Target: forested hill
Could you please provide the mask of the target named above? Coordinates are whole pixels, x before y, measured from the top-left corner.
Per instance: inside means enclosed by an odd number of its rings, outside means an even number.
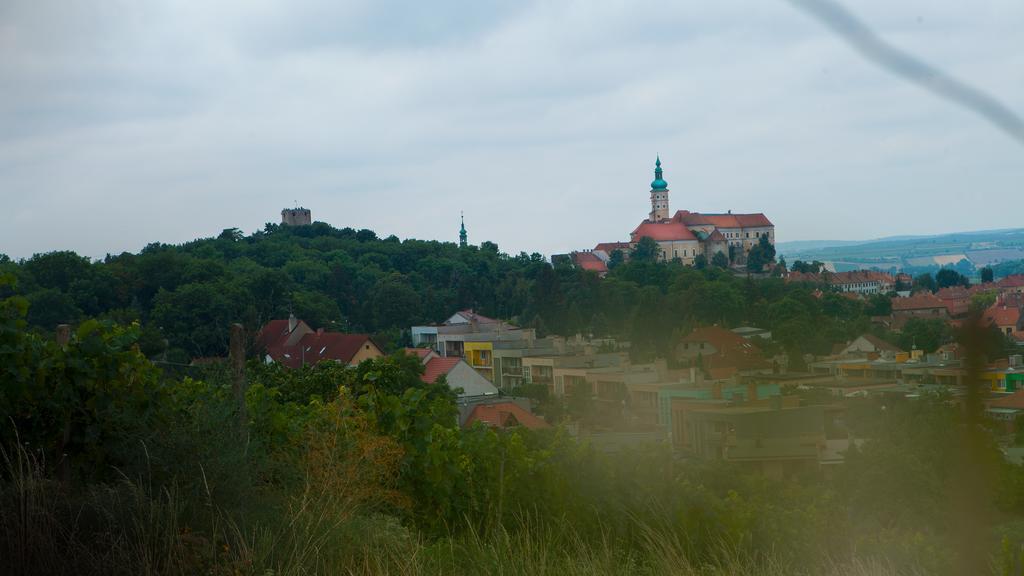
[[[695,270],[676,264],[635,261],[617,267],[604,281],[589,272],[551,266],[540,254],[510,256],[489,242],[463,248],[453,243],[377,237],[371,230],[338,229],[322,222],[310,226],[290,227],[268,224],[263,231],[247,236],[235,229],[180,245],[151,244],[137,254],[125,253],[93,262],[72,252],[52,252],[16,262],[0,255],[0,273],[16,278],[15,286],[0,286],[0,298],[13,291],[29,298],[29,323],[42,330],[96,316],[124,323],[139,321],[143,327],[142,348],[150,356],[167,353],[178,359],[223,355],[230,322],[241,322],[254,331],[268,319],[286,317],[290,310],[316,328],[375,333],[392,347],[402,344],[409,325],[441,321],[457,309],[472,308],[485,315],[511,319],[544,333],[614,335],[628,338],[652,355],[668,352],[674,337],[698,323],[754,324],[777,330],[780,342],[791,352],[810,352],[868,329],[866,305],[840,297],[812,298],[811,287],[785,285],[780,279],[752,282],[719,269]]]

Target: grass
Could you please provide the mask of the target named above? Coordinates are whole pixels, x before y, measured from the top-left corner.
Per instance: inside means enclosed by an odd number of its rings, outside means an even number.
[[[507,576],[524,574],[560,576],[593,575],[769,576],[798,574],[836,576],[897,575],[896,571],[884,564],[857,561],[841,564],[825,561],[801,572],[769,556],[754,556],[722,547],[700,563],[687,557],[679,537],[651,528],[643,528],[639,544],[625,546],[609,537],[585,536],[568,523],[534,524],[524,520],[513,530],[499,527],[487,533],[470,532],[429,542],[390,516],[358,514],[343,499],[306,492],[293,500],[276,523],[244,527],[209,502],[202,503],[200,513],[188,510],[177,493],[166,490],[150,491],[144,484],[124,478],[118,483],[91,486],[72,495],[60,483],[46,477],[43,465],[21,446],[13,453],[3,452],[3,477],[0,488],[0,559],[11,576],[82,574],[183,575],[190,574],[281,576],[324,574],[425,576],[441,574]]]

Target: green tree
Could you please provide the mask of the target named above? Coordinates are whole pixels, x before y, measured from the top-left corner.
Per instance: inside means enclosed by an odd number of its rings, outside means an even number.
[[[659,260],[661,255],[661,249],[657,242],[653,239],[645,236],[641,238],[631,252],[630,261],[640,263],[649,262],[655,262]]]
[[[933,292],[937,291],[937,287],[935,279],[930,273],[924,273],[914,278],[913,287],[914,291],[921,290],[927,290]]]
[[[937,289],[956,286],[969,286],[969,279],[962,274],[951,268],[942,268],[935,276],[935,282]]]
[[[716,252],[713,256],[711,262],[712,266],[719,267],[717,268],[725,269],[729,267],[730,260],[728,256],[723,252]]]
[[[989,283],[993,282],[994,278],[994,271],[990,266],[986,266],[981,269],[980,274],[982,284],[983,283]]]

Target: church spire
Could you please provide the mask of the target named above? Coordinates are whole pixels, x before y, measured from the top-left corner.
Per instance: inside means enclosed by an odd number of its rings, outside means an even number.
[[[655,178],[651,183],[651,211],[649,215],[649,220],[653,222],[659,222],[669,218],[668,184],[663,178],[663,173],[659,154],[656,158],[654,174]]]
[[[464,215],[460,210],[460,222],[461,224],[459,236],[459,243],[460,247],[466,247],[468,244],[467,239],[468,235],[464,223]]]

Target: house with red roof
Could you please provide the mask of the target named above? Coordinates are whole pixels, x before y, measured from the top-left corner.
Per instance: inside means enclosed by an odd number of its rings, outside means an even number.
[[[1024,293],[1024,274],[1017,274],[1013,275],[1007,276],[995,282],[997,289],[1001,292],[1005,292]]]
[[[724,378],[729,377],[739,372],[749,373],[763,371],[771,368],[771,364],[766,360],[760,350],[749,340],[731,331],[718,326],[703,326],[695,329],[682,339],[676,349],[676,357],[694,366],[699,364],[709,376]]]
[[[1013,337],[1015,333],[1024,331],[1024,317],[1021,308],[1009,306],[997,302],[984,311],[983,322],[987,325],[995,326],[1002,333],[1009,337]]]
[[[572,262],[577,268],[594,272],[598,274],[598,276],[603,277],[607,275],[609,269],[607,264],[607,260],[600,257],[596,251],[579,251],[570,254]]]
[[[508,401],[486,404],[479,404],[473,407],[462,426],[468,427],[478,422],[493,428],[506,429],[520,426],[532,430],[550,428],[549,424],[539,417],[533,414],[515,402]]]
[[[640,222],[630,234],[630,242],[606,242],[597,244],[593,250],[587,252],[606,264],[613,251],[620,250],[627,255],[642,238],[650,238],[658,244],[660,251],[659,257],[664,261],[676,260],[691,266],[698,256],[703,256],[710,262],[716,253],[734,256],[736,261],[742,263],[750,249],[764,237],[774,244],[774,225],[763,213],[735,214],[730,211],[723,213],[697,213],[681,209],[670,216],[668,183],[664,180],[660,157],[655,162],[655,178],[651,185],[650,195],[651,209],[647,218]],[[571,258],[576,266],[585,269],[595,269],[598,265],[588,257]]]
[[[380,346],[367,334],[347,334],[335,332],[326,332],[321,329],[314,331],[306,323],[292,316],[287,320],[271,320],[258,333],[255,344],[267,363],[275,362],[291,368],[313,365],[323,361],[331,361],[354,367],[365,360],[385,355]]]
[[[948,309],[945,302],[929,292],[920,292],[907,297],[895,297],[891,298],[892,314],[891,327],[895,330],[901,329],[908,319],[915,318],[931,318],[945,320],[949,319]]]
[[[424,372],[421,376],[422,381],[426,383],[434,383],[443,375],[448,386],[454,390],[458,390],[458,396],[460,400],[475,398],[498,396],[498,389],[486,378],[474,369],[462,358],[455,356],[442,357],[432,350],[406,348],[406,353],[415,355],[419,357],[424,366]]]

